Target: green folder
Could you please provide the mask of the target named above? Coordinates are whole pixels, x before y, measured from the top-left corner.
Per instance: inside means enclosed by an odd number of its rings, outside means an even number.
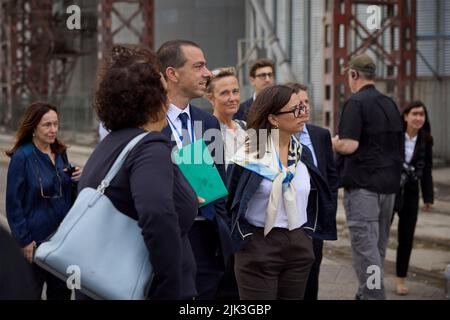
[[[227,195],[228,195],[228,192],[210,154],[210,153],[203,139],[200,139],[180,149],[173,152],[172,157],[173,161],[177,164],[184,175],[196,193],[198,197],[205,199],[205,203],[199,204],[199,207],[203,206]]]

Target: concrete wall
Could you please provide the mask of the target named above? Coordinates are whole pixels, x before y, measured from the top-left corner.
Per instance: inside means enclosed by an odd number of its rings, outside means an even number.
[[[203,49],[209,68],[212,69],[225,66],[235,66],[237,63],[237,39],[245,37],[245,1],[238,0],[155,0],[155,50],[166,41],[176,39],[185,39],[193,41],[199,44]],[[205,109],[210,109],[209,103],[203,99],[195,99],[194,104]]]
[[[243,37],[245,33],[245,14],[244,10],[245,4],[242,0],[155,0],[155,51],[164,41],[175,39],[187,39],[198,43],[203,49],[210,68],[235,65],[237,60],[237,39]]]
[[[237,65],[237,40],[245,35],[245,1],[239,0],[155,0],[155,52],[164,41],[176,39],[184,39],[194,41],[202,47],[210,70],[217,67]],[[115,37],[115,41],[121,43],[138,43],[139,39],[127,29],[122,29]],[[125,16],[129,16],[134,12],[137,4],[121,3],[114,6]],[[197,99],[194,103],[202,108],[209,109],[209,103],[202,99]],[[138,17],[133,24],[138,29],[143,24],[142,19]],[[112,22],[113,29],[120,22],[113,17]]]

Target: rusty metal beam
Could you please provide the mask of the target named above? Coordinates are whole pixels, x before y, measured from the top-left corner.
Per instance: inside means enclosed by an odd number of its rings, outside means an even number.
[[[0,72],[2,108],[3,110],[1,124],[8,126],[12,126],[14,108],[20,108],[31,100],[40,99],[51,100],[54,104],[67,92],[73,72],[79,53],[73,50],[64,54],[58,51],[58,47],[64,39],[59,39],[55,32],[58,28],[52,12],[54,1],[50,0],[11,0],[1,2],[1,27],[0,38],[2,58],[0,62]]]
[[[135,35],[139,39],[139,43],[147,46],[153,49],[154,45],[154,0],[100,0],[98,6],[99,31],[98,44],[98,59],[101,60],[106,56],[107,56],[112,46],[117,43],[124,43],[124,41],[118,41],[117,36],[122,30],[126,29]],[[135,10],[127,17],[114,6],[120,3],[136,4]],[[143,26],[136,27],[133,23],[140,18],[142,18]],[[118,25],[113,26],[113,17],[118,23]]]
[[[347,78],[343,71],[343,66],[347,66],[350,56],[370,50],[375,53],[377,60],[381,61],[383,67],[376,81],[386,81],[393,89],[392,95],[401,109],[412,97],[412,92],[416,74],[416,0],[387,0],[383,1],[371,0],[325,0],[327,11],[325,15],[325,47],[324,51],[325,63],[325,98],[324,102],[325,122],[326,126],[336,131],[343,103],[350,93]],[[357,6],[362,4],[367,5],[377,5],[387,9],[388,14],[379,31],[370,32],[363,22],[355,15]],[[389,47],[383,46],[380,41],[385,35],[390,35],[391,43]],[[353,35],[353,47],[350,47],[349,38]],[[356,45],[356,40],[360,41],[360,44]],[[387,76],[381,77],[382,73]]]

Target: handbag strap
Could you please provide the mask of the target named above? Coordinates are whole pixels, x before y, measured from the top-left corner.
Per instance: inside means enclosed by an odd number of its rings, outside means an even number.
[[[101,183],[96,189],[103,194],[105,190],[109,185],[114,178],[125,161],[126,158],[130,152],[149,132],[144,133],[140,134],[134,138],[126,145],[117,158]]]

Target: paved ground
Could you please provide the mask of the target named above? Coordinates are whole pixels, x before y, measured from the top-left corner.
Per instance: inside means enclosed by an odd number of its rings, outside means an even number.
[[[436,185],[436,203],[433,212],[420,212],[417,226],[415,243],[411,259],[411,269],[408,285],[410,289],[410,295],[400,297],[395,295],[393,282],[395,273],[396,221],[394,221],[390,239],[385,268],[385,283],[388,299],[415,299],[420,300],[437,299],[444,299],[444,286],[443,271],[446,265],[450,263],[450,168],[435,169],[434,174]],[[348,300],[354,299],[357,286],[357,281],[351,263],[351,255],[348,232],[345,222],[345,215],[340,199],[338,213],[338,227],[339,241],[326,242],[324,250],[324,258],[321,271],[319,299]],[[6,225],[4,205],[7,163],[7,158],[2,152],[0,156],[0,224]],[[92,149],[80,146],[72,146],[69,150],[69,159],[78,165],[83,165]],[[0,134],[0,148],[1,152],[11,145],[12,137]]]

